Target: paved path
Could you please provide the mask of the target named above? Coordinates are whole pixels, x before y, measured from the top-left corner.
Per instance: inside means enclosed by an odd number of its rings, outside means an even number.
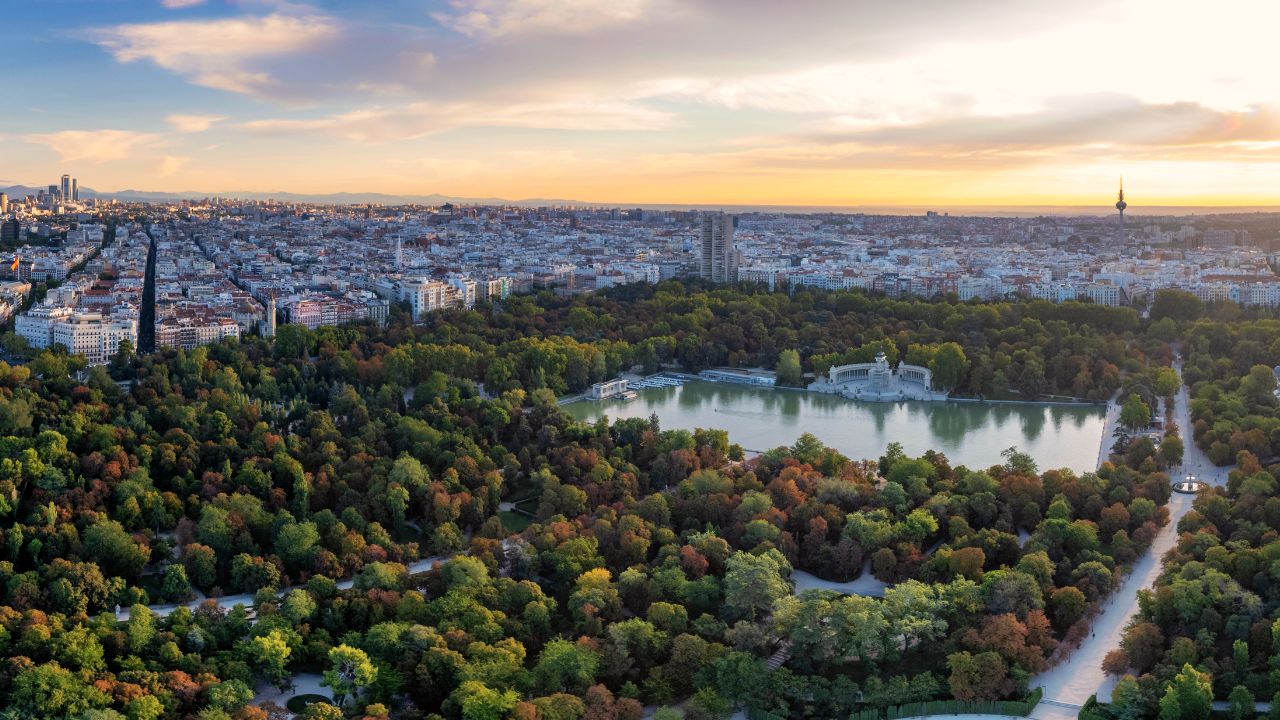
[[[332,691],[327,687],[321,685],[322,675],[318,673],[299,673],[293,676],[293,685],[291,689],[282,692],[276,687],[259,678],[255,691],[255,695],[248,704],[258,706],[268,702],[273,702],[285,709],[287,701],[295,696],[311,694],[333,699]],[[295,715],[291,712],[287,712],[290,717]]]
[[[1170,522],[1158,532],[1149,551],[1136,561],[1121,587],[1113,592],[1094,621],[1092,634],[1063,662],[1036,677],[1031,687],[1043,687],[1045,702],[1052,701],[1072,705],[1081,705],[1096,692],[1100,701],[1108,701],[1116,678],[1104,674],[1101,665],[1107,653],[1118,647],[1124,628],[1137,610],[1137,591],[1153,585],[1161,570],[1161,558],[1177,541],[1176,523],[1192,506],[1193,496],[1175,494],[1169,504]],[[1057,713],[1038,714],[1039,705],[1031,716],[1037,718],[1058,717]]]
[[[1160,529],[1147,553],[1137,560],[1120,588],[1113,592],[1094,621],[1092,634],[1063,662],[1034,678],[1030,686],[1044,688],[1044,699],[1032,712],[1031,717],[1037,720],[1058,720],[1077,717],[1079,706],[1096,693],[1099,701],[1108,702],[1117,678],[1104,674],[1100,666],[1107,653],[1118,647],[1125,626],[1138,609],[1137,591],[1152,586],[1160,573],[1164,554],[1176,544],[1178,521],[1192,508],[1194,496],[1175,493],[1168,506],[1171,521]],[[1175,417],[1186,446],[1183,466],[1170,471],[1171,478],[1176,480],[1187,474],[1194,474],[1204,481],[1219,485],[1224,484],[1230,468],[1215,468],[1204,453],[1191,440],[1187,389],[1183,386],[1175,400]],[[1174,363],[1174,369],[1181,373],[1181,361]]]
[[[1116,440],[1115,433],[1118,423],[1120,406],[1114,398],[1108,403],[1104,420],[1103,430],[1096,467],[1101,467],[1108,459]]]
[[[819,589],[830,590],[846,595],[859,595],[873,597],[883,597],[888,584],[874,577],[870,568],[870,561],[867,561],[860,576],[852,581],[840,582],[825,580],[803,570],[793,570],[792,579],[794,583],[794,594],[799,594],[809,590]]]
[[[184,603],[147,605],[154,615],[166,617],[179,607],[185,607],[193,610],[207,600],[199,592],[195,591],[201,597]],[[250,608],[253,604],[255,593],[244,593],[216,598],[218,606],[225,610],[229,610],[240,604]],[[435,556],[418,560],[407,565],[409,574],[416,574],[430,569],[437,562],[443,562],[454,556]],[[121,607],[116,610],[115,614],[118,621],[128,621],[131,608]],[[354,583],[354,577],[337,581],[336,585],[338,589],[350,589]],[[282,595],[298,586],[278,589],[277,594]],[[454,554],[465,554],[465,551]]]

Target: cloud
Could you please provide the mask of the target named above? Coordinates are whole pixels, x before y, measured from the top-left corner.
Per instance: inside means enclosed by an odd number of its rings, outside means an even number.
[[[166,155],[162,157],[156,174],[162,177],[168,177],[175,174],[191,160],[187,157]]]
[[[1040,111],[1003,116],[975,115],[948,117],[911,125],[878,128],[849,132],[838,131],[812,134],[809,138],[820,143],[854,143],[866,146],[895,146],[967,152],[1009,152],[1090,146],[1141,148],[1148,147],[1174,148],[1192,146],[1280,140],[1280,111],[1275,106],[1260,105],[1240,110],[1220,110],[1189,102],[1150,104],[1128,97],[1108,95],[1054,97]]]
[[[243,123],[240,127],[256,133],[277,135],[310,132],[332,136],[355,142],[389,142],[412,139],[464,127],[497,127],[554,130],[603,131],[650,131],[669,128],[675,121],[674,114],[624,102],[571,100],[555,102],[502,105],[479,103],[455,103],[440,105],[416,103],[398,107],[358,110],[321,118],[260,120]]]
[[[261,63],[315,49],[340,37],[339,23],[330,17],[312,13],[285,14],[275,13],[264,16],[119,25],[98,30],[95,41],[122,63],[146,61],[184,76],[195,84],[249,95],[270,96],[284,88]]]
[[[160,0],[161,5],[166,8],[173,9],[178,9],[198,6],[204,3],[206,0]]]
[[[23,137],[27,142],[45,145],[54,150],[63,162],[84,161],[99,163],[126,158],[143,148],[156,142],[160,137],[155,134],[113,129],[101,129],[99,130],[73,130],[42,134],[30,134]]]
[[[226,116],[208,115],[184,114],[169,114],[165,119],[176,131],[184,133],[196,133],[205,131],[220,121],[225,120]]]
[[[613,26],[652,20],[656,16],[670,16],[678,13],[679,7],[666,0],[612,0],[602,3],[597,0],[450,0],[451,11],[433,13],[432,17],[445,26],[457,32],[470,36],[498,37],[531,33],[543,33],[561,35],[578,35]]]

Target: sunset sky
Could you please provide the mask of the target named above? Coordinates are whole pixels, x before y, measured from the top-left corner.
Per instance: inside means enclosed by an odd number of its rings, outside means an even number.
[[[919,204],[1109,204],[1120,174],[1133,204],[1280,204],[1280,43],[1280,5],[1273,0],[621,0],[493,0],[281,2],[268,0],[44,0],[3,4],[0,36],[5,98],[0,133],[0,181],[46,185],[66,171],[96,190],[375,192],[576,199],[604,203]]]

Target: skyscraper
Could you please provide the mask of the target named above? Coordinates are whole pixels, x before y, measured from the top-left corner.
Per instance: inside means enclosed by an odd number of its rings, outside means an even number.
[[[77,178],[71,178],[71,195],[69,199],[72,201],[79,201],[78,180]]]
[[[703,215],[701,233],[700,276],[715,283],[733,282],[737,280],[738,256],[733,244],[734,224],[734,217],[720,212]]]
[[[71,199],[71,180],[69,175],[65,174],[61,178],[61,200],[68,203]]]
[[[7,213],[9,208],[9,201],[8,197],[6,193],[0,192],[0,214]]]

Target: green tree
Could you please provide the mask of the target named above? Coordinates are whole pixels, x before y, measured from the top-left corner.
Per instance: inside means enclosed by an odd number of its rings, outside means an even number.
[[[1274,392],[1276,388],[1276,377],[1272,369],[1265,365],[1254,365],[1242,380],[1240,386],[1243,393],[1254,402],[1263,402],[1271,405],[1274,401]]]
[[[949,655],[947,661],[951,674],[949,678],[950,689],[955,698],[962,701],[981,701],[996,700],[1011,692],[1013,685],[1008,676],[1008,667],[999,654],[993,651],[972,654],[966,651]]]
[[[1154,390],[1161,396],[1166,397],[1170,397],[1176,394],[1181,386],[1181,380],[1176,370],[1169,367],[1163,367],[1156,370],[1153,385]]]
[[[1204,310],[1204,303],[1193,294],[1179,290],[1163,289],[1156,292],[1150,311],[1150,316],[1153,321],[1169,318],[1176,321],[1188,321],[1197,319],[1203,316]]]
[[[20,713],[19,717],[42,718],[77,718],[94,709],[108,706],[112,698],[53,661],[25,669],[14,679],[7,703],[9,708]]]
[[[1232,720],[1244,720],[1256,717],[1255,698],[1252,692],[1246,686],[1238,685],[1233,688],[1228,697],[1228,717]]]
[[[1133,432],[1140,430],[1149,426],[1151,422],[1151,410],[1138,394],[1132,393],[1124,402],[1121,408],[1119,419],[1121,426]]]
[[[362,688],[366,687],[375,681],[378,675],[378,669],[364,651],[342,643],[329,651],[328,656],[331,667],[324,672],[321,684],[332,689],[338,707],[344,706],[346,697],[358,694]]]
[[[510,689],[501,691],[489,688],[482,682],[475,680],[467,680],[459,685],[450,696],[460,709],[463,720],[504,720],[519,701],[519,697],[515,691]]]
[[[247,653],[253,664],[257,666],[267,680],[282,690],[287,687],[290,677],[288,669],[288,661],[292,651],[284,634],[278,629],[274,629],[264,635],[254,637],[248,642]]]
[[[781,351],[776,367],[776,383],[782,386],[797,387],[802,384],[802,369],[799,354],[796,350],[789,349]]]
[[[1210,715],[1213,695],[1212,680],[1208,674],[1198,671],[1187,663],[1169,685],[1161,699],[1159,714],[1160,720],[1207,720]]]
[[[185,567],[181,564],[173,563],[166,568],[161,587],[161,594],[167,602],[179,602],[187,599],[192,594]]]
[[[958,343],[948,342],[939,346],[933,356],[929,368],[932,372],[932,382],[935,389],[946,390],[954,389],[963,383],[967,377],[970,369],[970,363],[963,349]]]
[[[777,600],[790,594],[791,588],[787,579],[792,569],[786,559],[774,548],[759,556],[743,552],[736,552],[729,557],[724,580],[725,596],[724,606],[733,619],[744,619],[753,620],[771,611]]]
[[[113,520],[103,520],[89,527],[84,536],[84,547],[86,556],[98,563],[107,573],[135,581],[139,578],[148,558],[148,554],[119,523]]]
[[[599,664],[599,655],[586,647],[561,639],[555,639],[548,643],[543,649],[533,670],[534,677],[539,688],[545,693],[566,692],[580,694],[593,684]]]

